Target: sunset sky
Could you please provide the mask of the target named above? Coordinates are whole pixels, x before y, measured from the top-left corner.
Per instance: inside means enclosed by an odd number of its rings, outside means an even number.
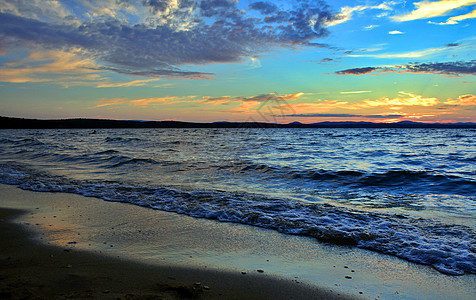
[[[203,122],[222,121],[261,121],[287,123],[291,122],[352,121],[392,122],[407,120],[423,122],[476,122],[476,0],[403,1],[343,0],[312,1],[308,0],[265,1],[221,0],[75,0],[0,0],[0,116],[35,118],[100,118],[146,120],[177,120]]]

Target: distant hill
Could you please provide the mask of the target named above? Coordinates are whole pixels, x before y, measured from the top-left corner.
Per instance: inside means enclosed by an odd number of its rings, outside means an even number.
[[[282,124],[258,122],[222,122],[204,123],[173,121],[152,121],[130,120],[92,119],[54,119],[46,120],[5,117],[0,117],[0,129],[66,129],[83,128],[87,129],[112,128],[476,128],[476,123],[421,123],[409,121],[404,121],[396,123],[349,122],[324,122],[309,124],[305,124],[298,122],[294,122],[287,124]]]

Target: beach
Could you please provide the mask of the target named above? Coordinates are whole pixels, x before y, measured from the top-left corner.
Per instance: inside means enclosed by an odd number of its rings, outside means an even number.
[[[62,227],[66,224],[60,220],[62,215],[50,215],[54,207],[45,207],[43,203],[37,203],[37,207],[32,207],[38,193],[22,191],[14,187],[1,185],[1,202],[4,207],[6,202],[13,202],[23,209],[0,209],[2,247],[0,248],[1,258],[1,279],[0,294],[2,298],[21,298],[34,299],[71,298],[75,299],[90,298],[113,299],[177,299],[188,298],[221,299],[351,299],[333,291],[320,289],[294,281],[249,271],[245,274],[228,272],[223,270],[169,265],[165,262],[161,264],[153,264],[130,259],[120,255],[116,256],[97,249],[91,251],[79,250],[75,247],[75,240],[64,243],[58,240],[43,243],[39,242],[46,233],[37,227],[48,226],[57,233],[75,229]],[[19,224],[13,220],[25,220],[45,209],[50,209],[46,223],[40,224]],[[47,195],[51,203],[72,196],[66,194]],[[63,232],[67,236],[73,232]],[[82,229],[76,228],[79,235]],[[116,204],[106,203],[112,207]],[[124,206],[130,208],[136,208],[132,206]]]
[[[269,230],[234,224],[222,223],[153,210],[127,204],[107,202],[99,199],[63,193],[42,193],[27,191],[8,185],[0,185],[2,240],[1,255],[2,296],[13,298],[50,298],[165,299],[188,298],[219,299],[306,299],[395,298],[443,299],[449,295],[459,299],[470,299],[475,290],[475,276],[446,276],[429,267],[410,263],[396,258],[362,250],[320,244],[311,239],[286,235]]]

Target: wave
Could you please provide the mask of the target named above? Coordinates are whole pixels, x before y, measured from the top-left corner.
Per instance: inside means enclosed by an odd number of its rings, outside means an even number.
[[[35,146],[44,145],[44,143],[34,138],[11,139],[9,139],[11,138],[4,138],[0,139],[0,144],[10,144],[11,147],[24,147],[24,146],[28,147]]]
[[[111,150],[106,150],[95,153],[93,154],[96,155],[110,155],[120,153],[120,152],[116,150],[110,149]]]
[[[476,274],[476,234],[473,229],[462,225],[447,225],[430,220],[403,215],[395,215],[362,211],[334,206],[328,204],[310,203],[281,198],[273,198],[259,194],[242,192],[228,192],[213,190],[202,190],[186,191],[165,186],[131,186],[119,182],[103,181],[72,180],[59,176],[51,176],[18,169],[8,166],[0,166],[0,182],[17,185],[24,189],[36,191],[65,192],[100,198],[107,201],[125,202],[150,208],[183,214],[194,217],[211,219],[226,222],[233,222],[272,229],[283,233],[308,236],[324,242],[358,247],[396,256],[414,262],[429,265],[446,274],[459,275],[466,273]]]
[[[425,171],[402,170],[397,169],[391,170],[370,172],[350,170],[327,170],[323,169],[311,170],[297,170],[287,166],[283,167],[276,167],[263,164],[256,164],[251,162],[241,161],[232,166],[228,165],[220,167],[229,169],[241,173],[251,173],[266,174],[276,179],[285,178],[293,180],[303,180],[313,182],[319,186],[325,187],[340,188],[344,187],[351,188],[370,189],[368,188],[387,190],[393,188],[397,188],[403,192],[414,193],[435,193],[465,195],[473,196],[476,189],[476,181],[468,177],[445,174],[434,171]]]
[[[146,140],[134,137],[106,137],[105,140],[105,142],[110,143],[124,143],[137,142],[144,141]]]
[[[113,168],[114,168],[126,166],[130,167],[132,165],[155,165],[160,164],[160,163],[152,159],[133,158],[131,159],[127,159],[127,160],[116,163],[108,167]]]

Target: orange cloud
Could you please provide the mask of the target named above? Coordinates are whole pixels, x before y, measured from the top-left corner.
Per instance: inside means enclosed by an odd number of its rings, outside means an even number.
[[[305,94],[301,92],[297,92],[299,93],[289,94],[282,95],[278,96],[283,100],[287,100],[285,101],[292,100],[301,98],[301,97]],[[271,93],[274,94],[275,96],[275,93]]]
[[[206,96],[202,98],[203,103],[211,104],[213,105],[228,104],[237,102],[237,100],[232,98],[231,96],[223,96],[214,98]]]
[[[15,83],[36,82],[50,82],[65,85],[67,81],[91,81],[99,79],[98,68],[94,61],[90,58],[84,58],[80,50],[72,50],[68,52],[57,50],[50,50],[48,51],[36,51],[30,52],[26,58],[16,61],[5,63],[0,70],[0,81]]]
[[[467,95],[463,95],[459,96],[457,100],[449,99],[445,102],[445,104],[454,105],[461,105],[465,106],[470,105],[476,105],[476,95],[473,95],[469,94]]]
[[[101,107],[118,105],[123,104],[129,102],[129,100],[128,99],[120,98],[116,98],[112,99],[103,99],[98,102],[100,103],[93,107],[97,108]]]
[[[156,97],[150,98],[132,99],[121,98],[107,99],[103,99],[99,100],[97,105],[94,106],[94,108],[98,108],[108,106],[125,105],[146,107],[146,106],[158,104],[165,104],[165,105],[189,101],[196,96],[188,96],[186,97]]]
[[[147,106],[153,104],[164,103],[169,104],[179,102],[183,99],[181,99],[177,97],[160,97],[158,98],[147,98],[132,100],[130,102],[131,105],[136,106]]]
[[[419,95],[415,95],[410,93],[402,92],[399,93],[408,97],[399,97],[391,99],[387,98],[382,98],[375,100],[364,100],[363,104],[369,107],[388,106],[398,107],[399,106],[435,106],[439,104],[438,99],[433,97],[426,97]]]
[[[107,82],[103,83],[99,83],[96,87],[100,88],[117,87],[131,87],[144,86],[151,82],[159,81],[161,79],[155,78],[151,79],[139,80],[127,81],[129,82],[111,83]]]
[[[248,101],[240,104],[237,108],[229,110],[228,112],[234,114],[246,114],[255,113],[260,102],[256,101]]]

